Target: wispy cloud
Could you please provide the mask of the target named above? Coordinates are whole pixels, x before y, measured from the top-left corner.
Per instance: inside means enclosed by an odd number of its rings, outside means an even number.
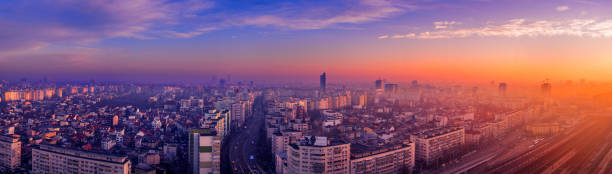
[[[437,29],[445,29],[451,27],[453,25],[460,24],[459,22],[453,21],[439,21],[432,23],[434,24],[434,28]]]
[[[480,37],[534,37],[547,36],[545,37],[560,36],[589,37],[590,38],[605,38],[612,37],[612,20],[602,20],[600,21],[592,19],[578,19],[558,21],[545,20],[531,21],[524,19],[513,19],[501,24],[490,24],[482,27],[474,28],[469,28],[446,30],[440,30],[428,31],[417,33],[413,33],[394,35],[386,38],[401,39],[435,39],[458,38],[464,38],[477,36]],[[387,39],[385,38],[379,38],[380,39]]]
[[[389,35],[382,35],[377,37],[379,39],[385,39],[389,38]]]
[[[338,12],[325,12],[332,14],[324,17],[319,17],[310,11],[306,11],[300,14],[282,15],[284,14],[272,15],[246,16],[239,20],[239,23],[235,23],[235,25],[247,25],[260,26],[264,27],[269,26],[283,28],[300,30],[321,29],[337,24],[356,24],[375,21],[393,16],[415,8],[416,6],[404,3],[387,0],[362,0],[355,4],[351,3],[351,7],[346,10]]]
[[[561,12],[569,10],[569,7],[567,6],[557,6],[556,8],[556,12],[557,11]]]
[[[203,27],[205,28],[200,28],[193,30],[195,31],[183,32],[179,32],[171,30],[165,31],[167,37],[174,38],[190,38],[201,35],[208,32],[220,29],[216,27]]]

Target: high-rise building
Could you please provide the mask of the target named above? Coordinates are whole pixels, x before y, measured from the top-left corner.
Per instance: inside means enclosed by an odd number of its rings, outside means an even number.
[[[224,79],[220,79],[219,81],[219,85],[220,87],[224,87],[226,83],[226,80]]]
[[[5,101],[9,102],[10,101],[15,101],[23,99],[23,91],[8,91],[4,93],[4,95]]]
[[[353,106],[360,108],[362,108],[366,106],[367,104],[367,93],[363,92],[365,93],[359,95],[354,99],[353,100]]]
[[[44,100],[45,96],[45,94],[43,90],[33,90],[32,93],[32,99],[36,101],[39,101]]]
[[[540,88],[541,88],[542,95],[546,97],[550,96],[551,92],[551,88],[552,88],[551,84],[547,80],[542,83]]]
[[[505,96],[506,94],[507,88],[507,84],[503,82],[501,83],[499,83],[498,89],[500,96]]]
[[[208,129],[191,129],[189,135],[189,164],[191,167],[190,169],[192,174],[216,174],[220,173],[220,167],[221,139],[214,130]]]
[[[63,94],[64,88],[58,88],[56,92],[57,97],[61,97],[59,98],[63,97]]]
[[[245,103],[241,102],[236,102],[231,105],[231,115],[233,126],[237,126],[236,127],[241,125],[245,122],[246,108]]]
[[[376,91],[380,91],[384,90],[383,87],[384,87],[384,83],[382,79],[379,79],[375,81],[375,87]]]
[[[6,135],[2,134],[4,135],[0,135],[0,168],[8,169],[11,170],[16,168],[20,166],[21,160],[21,143],[19,140],[19,135],[10,134],[12,135]]]
[[[350,173],[353,174],[385,173],[412,173],[415,163],[415,143],[410,143],[382,148],[373,148],[363,147],[363,145],[356,144],[351,146],[351,168]]]
[[[68,173],[89,173],[112,174],[129,174],[131,171],[131,163],[127,156],[128,155],[115,155],[92,152],[66,148],[50,145],[42,144],[32,149],[32,173],[43,174]]]
[[[386,83],[388,84],[384,84],[384,92],[388,94],[397,94],[399,91],[399,85],[394,83]]]
[[[287,148],[287,167],[284,173],[293,174],[309,174],[313,173],[332,174],[344,174],[350,172],[350,144],[342,141],[328,141],[327,137],[321,137],[307,136],[300,140],[299,144],[290,144]]]
[[[326,74],[324,71],[323,74],[320,75],[320,88],[322,92],[325,92],[326,90]]]
[[[438,128],[424,131],[410,136],[411,142],[415,142],[416,151],[416,160],[423,162],[428,165],[442,158],[446,154],[452,153],[457,150],[465,143],[465,132],[463,128]]]
[[[46,100],[47,99],[52,98],[55,94],[55,89],[51,88],[48,88],[44,90]]]

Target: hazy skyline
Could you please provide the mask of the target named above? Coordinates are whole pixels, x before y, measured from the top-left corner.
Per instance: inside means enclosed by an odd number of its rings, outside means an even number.
[[[612,19],[612,2],[579,0],[557,1],[462,0],[449,2],[440,0],[402,1],[369,0],[353,1],[291,1],[287,2],[267,1],[196,1],[136,0],[132,1],[106,0],[77,1],[67,0],[14,1],[0,1],[0,77],[4,79],[30,78],[47,76],[52,79],[115,79],[208,80],[213,75],[232,75],[233,79],[301,80],[316,82],[321,72],[328,72],[330,82],[345,81],[369,81],[381,76],[394,81],[449,81],[484,82],[492,80],[521,83],[536,83],[546,78],[556,81],[584,79],[599,81],[611,81]]]

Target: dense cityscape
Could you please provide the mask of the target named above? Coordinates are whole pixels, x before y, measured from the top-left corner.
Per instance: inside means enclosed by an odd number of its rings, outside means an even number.
[[[349,87],[327,83],[327,73],[322,73],[319,86],[274,87],[257,85],[252,82],[234,82],[224,79],[215,84],[198,85],[142,84],[119,84],[91,82],[71,83],[34,82],[25,80],[14,82],[2,81],[1,150],[3,171],[19,173],[467,173],[571,172],[606,173],[612,172],[610,156],[612,152],[609,108],[605,104],[609,96],[600,96],[601,101],[580,94],[580,88],[594,88],[597,84],[582,81],[578,83],[564,82],[556,88],[546,81],[531,90],[519,90],[504,82],[473,86],[421,84],[416,80],[406,84],[394,83],[384,79],[376,79],[369,85]],[[556,90],[578,91],[573,95],[553,97]],[[575,142],[588,143],[583,148]]]
[[[0,0],[0,174],[526,174],[612,174],[612,4],[609,0],[271,0]]]

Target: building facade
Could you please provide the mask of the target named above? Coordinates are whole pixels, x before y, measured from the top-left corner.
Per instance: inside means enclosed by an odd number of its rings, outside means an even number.
[[[190,171],[193,174],[215,174],[220,173],[220,169],[221,137],[219,137],[215,131],[208,129],[191,129],[189,135],[189,160],[191,168]]]
[[[11,170],[16,168],[19,167],[21,160],[21,143],[19,140],[19,136],[17,135],[0,135],[0,167],[2,168]]]
[[[350,144],[343,142],[334,142],[328,141],[326,137],[313,137],[305,137],[297,144],[290,144],[287,148],[287,167],[284,173],[291,174],[313,174],[317,173],[330,174],[344,174],[350,172]]]
[[[58,174],[62,173],[81,174],[97,173],[102,174],[129,174],[131,171],[131,163],[127,156],[112,155],[79,150],[41,144],[41,145],[32,149],[32,173],[41,174]]]
[[[411,142],[415,143],[416,160],[421,161],[428,165],[437,160],[441,159],[446,154],[451,153],[459,148],[465,144],[465,130],[462,128],[440,128],[424,131],[410,136]]]
[[[366,152],[356,153],[352,153],[351,155],[350,174],[391,174],[408,173],[412,173],[415,163],[415,143],[407,143],[409,144],[395,146]]]

